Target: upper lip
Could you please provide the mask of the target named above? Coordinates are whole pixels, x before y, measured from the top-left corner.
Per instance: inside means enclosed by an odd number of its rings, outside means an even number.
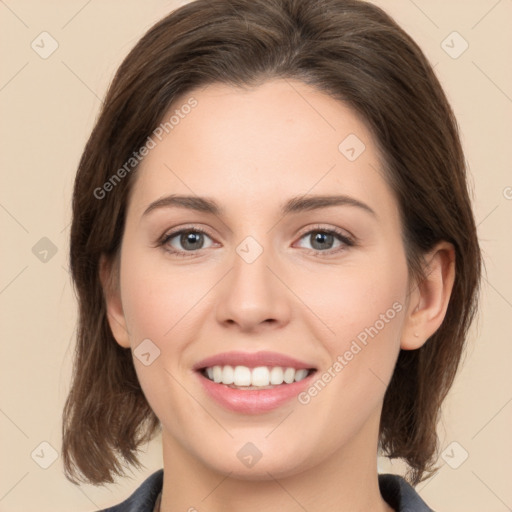
[[[204,359],[194,365],[193,370],[200,370],[208,367],[229,365],[232,366],[245,366],[251,368],[263,366],[274,367],[278,366],[286,368],[289,367],[297,369],[315,369],[314,365],[280,353],[265,351],[261,351],[252,353],[232,351],[214,355]]]

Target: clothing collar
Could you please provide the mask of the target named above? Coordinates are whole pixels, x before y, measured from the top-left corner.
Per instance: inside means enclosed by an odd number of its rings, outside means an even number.
[[[412,486],[402,476],[391,474],[379,474],[378,479],[380,492],[385,501],[398,512],[434,512],[426,504]],[[116,506],[98,512],[153,512],[159,495],[163,486],[163,469],[160,469],[148,477],[140,486],[128,499]]]

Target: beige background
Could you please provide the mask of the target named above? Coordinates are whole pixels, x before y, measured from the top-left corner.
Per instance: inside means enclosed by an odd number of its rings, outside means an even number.
[[[77,163],[115,69],[140,36],[155,22],[183,2],[90,0],[56,1],[0,0],[0,31],[3,47],[0,73],[1,149],[0,221],[3,247],[0,269],[1,342],[0,451],[0,512],[91,511],[118,503],[127,496],[151,473],[162,466],[160,441],[151,442],[142,458],[147,469],[108,487],[74,486],[63,477],[60,454],[61,410],[69,386],[75,322],[75,300],[69,278],[67,257],[70,214],[70,196]],[[512,276],[510,271],[512,202],[511,144],[512,122],[512,70],[510,66],[512,10],[512,0],[447,1],[407,0],[377,1],[414,37],[431,61],[451,101],[460,124],[475,195],[474,208],[488,273],[483,281],[482,308],[478,324],[474,326],[465,363],[446,402],[439,431],[444,457],[439,457],[440,472],[433,478],[416,487],[435,512],[479,511],[498,512],[512,510],[511,466],[512,452],[512,391],[511,352]],[[442,42],[456,30],[470,46],[456,59],[442,48]],[[51,49],[49,36],[38,36],[46,30],[58,43],[58,49],[45,60],[31,48],[31,43]],[[401,465],[380,460],[380,471],[401,473]],[[446,41],[452,54],[462,48],[463,41],[451,35]],[[39,465],[52,462],[52,448],[57,458],[46,470]],[[49,248],[47,237],[58,252],[41,252]]]

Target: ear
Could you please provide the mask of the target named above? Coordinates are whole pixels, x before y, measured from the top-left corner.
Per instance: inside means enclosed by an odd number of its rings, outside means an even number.
[[[104,298],[106,304],[107,318],[113,335],[118,344],[124,348],[130,348],[130,342],[121,300],[119,276],[119,258],[107,258],[103,253],[100,258],[99,266],[100,280],[102,285]]]
[[[455,276],[455,250],[451,243],[442,240],[425,257],[425,277],[419,282],[413,283],[401,338],[401,348],[405,350],[413,350],[421,347],[437,330],[441,325],[444,319],[453,287]]]

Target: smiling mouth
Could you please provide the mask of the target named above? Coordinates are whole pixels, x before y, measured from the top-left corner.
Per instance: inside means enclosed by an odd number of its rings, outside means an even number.
[[[247,390],[257,390],[272,389],[278,386],[286,386],[293,383],[302,381],[317,370],[313,368],[307,369],[304,368],[296,369],[292,367],[270,366],[262,366],[251,368],[240,365],[236,366],[226,365],[216,365],[199,369],[199,372],[206,378],[214,383],[221,384],[234,389]]]

